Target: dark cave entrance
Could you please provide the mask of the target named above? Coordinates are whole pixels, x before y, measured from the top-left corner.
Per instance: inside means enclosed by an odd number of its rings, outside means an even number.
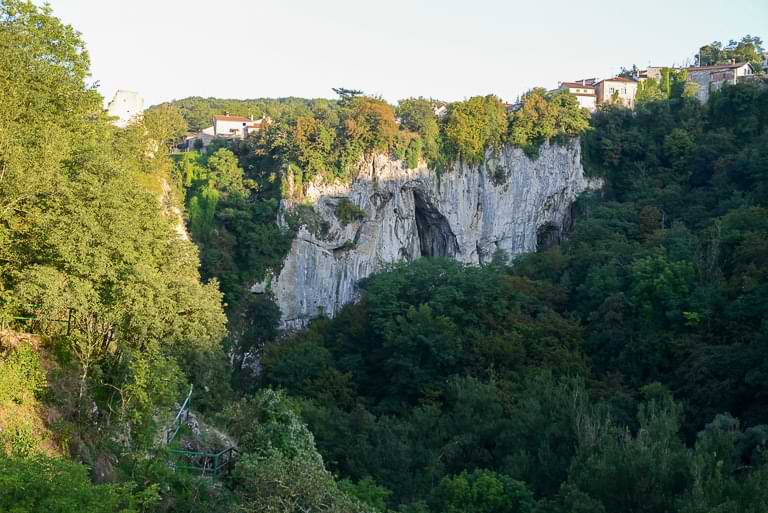
[[[458,244],[447,220],[429,201],[420,191],[414,191],[415,211],[416,226],[420,243],[420,251],[422,256],[437,257],[454,257],[459,251]]]
[[[549,249],[557,245],[561,242],[562,234],[560,228],[552,223],[546,223],[537,229],[537,251],[541,251]]]

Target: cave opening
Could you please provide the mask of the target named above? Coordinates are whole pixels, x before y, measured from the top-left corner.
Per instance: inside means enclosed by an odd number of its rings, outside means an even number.
[[[548,222],[541,226],[537,230],[537,245],[536,250],[541,251],[546,250],[558,245],[561,241],[562,235],[560,228],[552,223]]]
[[[448,221],[430,201],[419,191],[414,191],[415,215],[416,227],[419,239],[421,255],[431,257],[454,257],[459,251],[458,243]]]

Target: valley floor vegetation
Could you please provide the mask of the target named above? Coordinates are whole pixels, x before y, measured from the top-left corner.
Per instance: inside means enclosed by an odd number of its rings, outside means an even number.
[[[89,56],[78,34],[45,8],[17,0],[0,0],[0,365],[0,510],[18,512],[116,512],[687,513],[760,513],[768,510],[768,165],[768,88],[758,81],[723,88],[702,106],[678,86],[649,96],[633,111],[609,105],[590,117],[568,96],[532,90],[512,115],[491,95],[448,104],[445,117],[436,117],[434,100],[405,99],[397,106],[342,88],[338,100],[184,100],[154,107],[128,129],[116,129],[102,111],[102,99],[89,80]],[[573,229],[564,243],[510,262],[502,253],[482,268],[433,257],[395,265],[365,280],[361,302],[346,306],[335,319],[318,318],[304,331],[279,336],[279,310],[268,294],[251,294],[248,289],[280,266],[298,222],[312,222],[311,211],[282,228],[274,221],[290,180],[295,202],[311,180],[350,180],[358,163],[379,152],[446,173],[456,161],[479,166],[487,153],[509,142],[534,157],[542,141],[581,136],[586,171],[605,180],[605,189],[577,201]],[[238,445],[240,458],[219,481],[182,469],[161,440],[190,384],[195,384],[194,419]],[[179,137],[222,110],[273,117],[271,126],[245,141],[211,146],[206,153],[170,154]],[[344,223],[360,219],[361,212],[342,202],[336,213]],[[177,205],[182,207],[191,240],[179,236]]]

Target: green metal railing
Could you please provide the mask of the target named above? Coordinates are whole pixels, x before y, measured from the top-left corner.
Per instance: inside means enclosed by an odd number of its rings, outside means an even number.
[[[19,323],[27,327],[29,333],[39,332],[43,323],[53,323],[66,324],[66,334],[70,336],[72,327],[74,312],[73,308],[67,308],[67,319],[51,319],[34,315],[27,315],[13,316],[9,318],[5,318],[0,321],[0,328],[5,329],[10,327],[9,320],[11,324]],[[40,305],[26,305],[31,310],[39,309]]]
[[[237,449],[233,447],[229,447],[217,453],[210,453],[198,451],[189,451],[174,449],[170,450],[171,453],[182,458],[189,463],[180,463],[178,462],[174,465],[176,470],[184,470],[200,472],[203,477],[210,477],[215,478],[223,475],[234,461],[239,453]]]
[[[238,450],[234,447],[230,447],[216,453],[200,451],[191,451],[173,448],[169,449],[169,453],[178,459],[174,464],[174,469],[198,472],[204,477],[218,477],[226,472],[239,454]],[[190,390],[166,434],[165,443],[170,446],[188,420],[192,402],[193,385],[190,385]]]
[[[187,396],[175,418],[171,427],[166,434],[166,445],[169,445],[177,436],[181,428],[186,422],[188,419],[192,401],[193,386],[191,383],[189,392]]]

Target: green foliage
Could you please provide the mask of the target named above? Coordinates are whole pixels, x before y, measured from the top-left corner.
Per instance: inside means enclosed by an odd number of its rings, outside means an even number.
[[[448,115],[444,131],[444,137],[451,156],[455,159],[461,159],[470,164],[478,164],[484,160],[486,149],[499,150],[505,138],[507,131],[507,116],[506,109],[502,101],[494,96],[490,95],[484,97],[478,96],[462,102],[457,102],[449,105]]]
[[[339,488],[347,495],[358,500],[362,503],[365,504],[375,511],[383,513],[387,512],[387,506],[386,501],[392,494],[392,492],[383,487],[378,485],[370,478],[366,478],[356,482],[345,480],[339,482]]]
[[[506,476],[485,470],[476,470],[471,473],[464,472],[454,477],[443,478],[433,493],[433,510],[448,513],[530,513],[534,511],[535,503],[533,495],[523,482],[513,480]]]
[[[313,205],[309,204],[300,204],[293,207],[285,218],[292,231],[297,231],[300,227],[305,226],[311,233],[320,238],[324,239],[328,237],[331,226],[315,209]]]
[[[647,102],[659,101],[666,98],[665,92],[663,92],[660,85],[655,79],[647,79],[638,83],[635,99],[636,104],[641,104]]]
[[[314,511],[334,513],[362,512],[370,510],[340,490],[332,475],[323,467],[323,460],[315,448],[313,436],[302,422],[293,407],[283,394],[269,389],[263,389],[253,398],[234,404],[225,414],[233,434],[239,437],[241,450],[247,452],[237,464],[232,477],[239,503],[234,511],[253,512],[298,513],[305,511]]]
[[[414,169],[418,167],[420,158],[422,153],[422,143],[420,138],[413,138],[409,143],[406,150],[405,157],[406,162],[409,169]]]
[[[721,42],[717,41],[701,47],[697,56],[698,66],[705,66],[721,64],[726,64],[734,60],[738,63],[742,63],[746,62],[751,63],[756,71],[762,70],[763,56],[764,49],[762,39],[756,36],[746,35],[740,41],[730,40],[726,46]]]
[[[177,107],[170,105],[164,105],[149,110],[142,116],[141,123],[148,133],[150,139],[166,146],[171,146],[179,142],[187,131],[187,124]]]
[[[39,356],[30,345],[26,344],[15,348],[0,348],[0,405],[7,403],[25,404],[33,402],[38,395],[45,389],[47,383],[46,376],[42,368]]]
[[[401,128],[419,134],[419,139],[423,146],[423,153],[428,162],[433,163],[440,159],[441,143],[441,136],[439,123],[434,111],[439,102],[422,98],[410,98],[399,101],[396,113],[401,121]],[[409,159],[409,168],[415,167]]]
[[[77,33],[54,18],[47,7],[38,9],[31,4],[13,1],[0,4],[0,83],[7,94],[0,95],[0,141],[3,183],[0,193],[0,305],[5,315],[32,314],[41,319],[41,334],[55,338],[63,359],[73,361],[78,383],[74,408],[70,405],[62,414],[84,429],[93,429],[105,437],[122,432],[132,442],[147,440],[158,408],[169,406],[178,384],[178,362],[191,350],[220,351],[225,325],[217,283],[201,284],[196,250],[190,243],[179,238],[160,198],[170,165],[163,145],[179,130],[169,109],[124,130],[113,127],[103,112],[101,98],[86,82],[89,58]],[[168,372],[168,382],[148,377],[153,372]],[[69,334],[54,321],[70,318]]]
[[[365,211],[353,203],[347,198],[342,198],[338,203],[335,210],[336,216],[342,225],[346,225],[353,222],[364,220],[366,216]]]
[[[300,513],[308,511],[316,511],[320,513],[363,513],[372,510],[352,499],[339,490],[331,474],[324,469],[321,464],[315,461],[305,461],[297,457],[291,458],[279,452],[265,457],[246,456],[238,463],[233,478],[237,484],[237,494],[240,504],[233,511],[260,513]]]
[[[515,145],[522,148],[530,155],[538,155],[538,148],[544,142],[557,138],[579,136],[588,130],[590,115],[588,111],[580,106],[574,96],[565,92],[547,93],[542,89],[534,89],[522,96],[520,108],[512,113],[509,130],[509,140]]]
[[[245,193],[245,188],[243,182],[243,172],[235,155],[229,150],[221,148],[208,157],[207,164],[209,170],[208,177],[209,186],[213,187],[218,190],[231,195],[243,196]]]
[[[386,152],[394,146],[398,132],[394,110],[391,106],[382,100],[365,97],[355,97],[350,102],[351,111],[345,122],[346,133],[350,140],[360,145],[364,152],[369,154]]]
[[[281,392],[266,388],[251,397],[232,404],[222,415],[227,420],[230,433],[239,440],[239,446],[242,451],[258,455],[268,455],[278,452],[289,457],[300,457],[320,461],[320,456],[315,452],[313,435],[301,421],[293,406]]]
[[[84,466],[59,459],[39,457],[29,459],[7,458],[0,453],[0,510],[22,513],[35,513],[43,511],[54,513],[68,513],[75,511],[86,513],[137,513],[150,510],[158,501],[157,487],[151,487],[139,493],[133,491],[131,484],[111,485],[92,485],[87,476],[87,470]]]

